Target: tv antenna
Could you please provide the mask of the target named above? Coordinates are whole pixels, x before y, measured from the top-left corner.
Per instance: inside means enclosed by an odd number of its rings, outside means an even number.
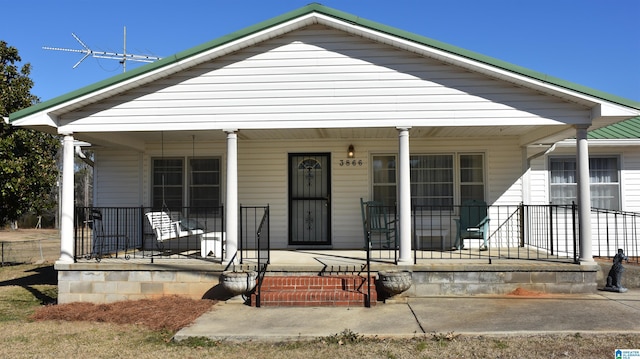
[[[43,46],[42,48],[46,50],[51,50],[78,53],[83,53],[84,55],[72,68],[74,69],[80,65],[84,60],[90,56],[94,58],[117,60],[123,65],[123,72],[126,72],[126,62],[129,61],[150,63],[162,59],[159,57],[147,55],[128,54],[126,51],[126,27],[124,27],[124,38],[123,53],[108,52],[102,51],[95,51],[89,48],[76,34],[72,33],[71,34],[75,39],[84,49],[76,49],[52,47]]]

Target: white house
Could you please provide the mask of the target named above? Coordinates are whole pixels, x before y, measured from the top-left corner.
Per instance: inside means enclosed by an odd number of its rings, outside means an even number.
[[[224,206],[225,263],[235,259],[242,219],[238,217],[241,205],[269,205],[271,249],[348,249],[361,247],[363,232],[359,198],[376,200],[397,207],[399,242],[397,264],[412,264],[412,212],[414,205],[456,207],[468,199],[482,200],[491,206],[577,202],[580,237],[579,259],[583,262],[592,262],[591,223],[590,202],[589,157],[596,156],[605,171],[614,165],[620,175],[616,186],[599,195],[622,210],[637,211],[640,203],[635,187],[640,186],[640,153],[625,141],[588,139],[588,131],[640,116],[640,104],[417,35],[316,4],[312,4],[128,72],[12,114],[12,124],[64,135],[64,157],[60,263],[74,263],[73,140],[90,142],[95,152],[95,207],[171,207]],[[452,245],[455,228],[438,228],[445,247]],[[574,183],[563,187],[549,178],[560,176]],[[575,168],[571,175],[557,169]]]

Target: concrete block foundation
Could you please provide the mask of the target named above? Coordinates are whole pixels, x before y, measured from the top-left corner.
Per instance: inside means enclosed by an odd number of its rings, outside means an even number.
[[[485,295],[489,294],[500,295],[508,294],[519,288],[530,291],[557,294],[562,293],[569,294],[594,293],[598,288],[598,281],[602,280],[602,269],[596,264],[561,264],[522,261],[487,264],[471,263],[454,263],[443,261],[427,265],[399,266],[387,264],[374,264],[371,269],[373,277],[379,270],[409,270],[412,274],[412,286],[402,295],[408,297],[456,296]],[[225,294],[219,284],[219,276],[225,268],[219,263],[182,261],[177,263],[131,263],[127,262],[99,263],[56,263],[55,267],[58,272],[59,303],[82,302],[105,303],[173,295],[178,295],[195,299],[225,299]],[[269,271],[281,276],[312,275],[325,275],[329,273],[337,273],[345,269],[301,265],[291,266],[269,266]]]

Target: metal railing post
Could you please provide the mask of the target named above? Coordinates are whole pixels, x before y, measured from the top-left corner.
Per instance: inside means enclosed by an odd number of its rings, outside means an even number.
[[[577,237],[578,231],[576,224],[576,211],[577,207],[575,203],[576,202],[572,202],[572,215],[573,237],[574,257],[573,259],[574,263],[578,263],[578,240],[579,238]]]
[[[554,255],[554,242],[553,222],[554,224],[553,217],[553,205],[549,205],[549,237],[550,255]]]
[[[519,212],[520,232],[520,247],[524,248],[525,246],[525,207],[523,203],[520,203],[519,208]]]

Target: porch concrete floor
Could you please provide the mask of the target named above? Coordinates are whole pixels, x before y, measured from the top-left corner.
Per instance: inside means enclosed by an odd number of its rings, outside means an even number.
[[[519,269],[544,266],[549,267],[576,267],[570,258],[560,258],[536,251],[520,248],[516,249],[494,248],[487,251],[480,251],[476,249],[467,249],[455,251],[417,251],[415,254],[418,258],[415,264],[413,258],[415,252],[411,252],[411,262],[396,266],[393,251],[385,250],[373,250],[371,256],[371,270],[400,269],[414,270],[439,267],[462,267],[469,268],[478,266],[485,267],[489,265],[496,267],[515,268]],[[336,250],[293,249],[289,250],[270,250],[269,271],[322,271],[329,272],[359,271],[365,268],[366,260],[366,252],[362,250]],[[212,257],[202,258],[199,251],[194,251],[175,253],[169,255],[158,252],[132,252],[127,253],[130,259],[125,259],[124,253],[104,257],[98,264],[95,259],[80,259],[78,263],[98,265],[102,264],[141,265],[153,263],[158,265],[165,264],[195,266],[216,270],[223,270],[228,267],[222,264],[221,258]],[[257,264],[256,251],[251,250],[242,252],[242,266],[253,266]]]

